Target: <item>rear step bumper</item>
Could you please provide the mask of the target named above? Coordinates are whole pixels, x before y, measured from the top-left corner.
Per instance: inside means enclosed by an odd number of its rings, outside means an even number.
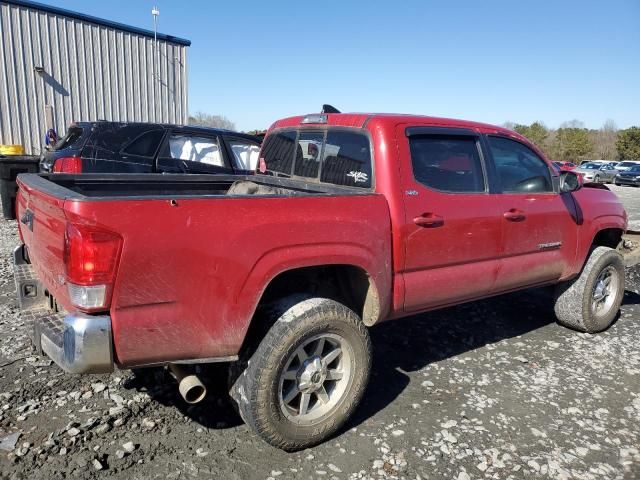
[[[45,294],[45,290],[35,273],[33,268],[24,257],[24,247],[19,245],[14,251],[14,276],[18,301],[22,317],[33,324],[32,341],[39,354],[44,353],[63,369],[70,373],[108,373],[113,371],[113,355],[111,321],[109,315],[87,315],[79,313],[70,314],[55,312],[49,308],[49,299]]]

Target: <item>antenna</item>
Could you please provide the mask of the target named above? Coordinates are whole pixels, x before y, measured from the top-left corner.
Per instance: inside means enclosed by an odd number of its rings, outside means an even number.
[[[321,113],[341,113],[338,109],[329,104],[324,104],[322,107]]]

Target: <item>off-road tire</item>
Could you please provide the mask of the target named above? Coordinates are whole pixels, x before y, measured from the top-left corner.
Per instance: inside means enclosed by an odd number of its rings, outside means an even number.
[[[570,328],[583,332],[596,333],[607,329],[615,319],[619,311],[624,293],[624,265],[622,257],[615,249],[599,246],[592,249],[588,258],[579,276],[572,280],[558,285],[555,292],[555,303],[554,310],[559,323]],[[613,269],[612,274],[618,276],[619,284],[615,291],[611,307],[601,315],[595,315],[592,307],[593,295],[599,275],[610,265]]]
[[[296,295],[281,300],[271,305],[260,320],[264,322],[272,321],[272,325],[252,353],[246,355],[231,369],[230,382],[230,394],[242,419],[263,439],[273,446],[288,451],[300,450],[320,443],[335,433],[351,415],[360,401],[368,382],[371,363],[371,344],[368,332],[358,315],[350,309],[336,301],[324,298],[312,298]],[[300,345],[313,336],[326,333],[338,335],[348,343],[352,350],[354,367],[346,390],[338,404],[313,426],[300,426],[285,416],[281,409],[279,388],[280,376],[287,361]]]

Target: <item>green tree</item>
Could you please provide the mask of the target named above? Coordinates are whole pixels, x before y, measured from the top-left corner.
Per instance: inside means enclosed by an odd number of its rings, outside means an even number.
[[[517,124],[513,126],[513,130],[529,139],[533,143],[541,149],[545,149],[547,137],[549,136],[549,129],[541,122],[537,121],[528,126]]]
[[[593,151],[593,143],[589,138],[588,131],[584,128],[572,127],[562,127],[556,130],[552,148],[552,156],[557,160],[577,162],[584,159],[589,154]]]
[[[618,154],[619,160],[640,160],[640,127],[635,127],[635,126],[618,132],[618,137],[616,143],[616,147]]]

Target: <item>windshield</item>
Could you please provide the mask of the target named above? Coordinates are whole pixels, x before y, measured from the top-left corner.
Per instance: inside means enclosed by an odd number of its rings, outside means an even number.
[[[632,167],[636,166],[636,163],[634,162],[619,162],[621,163],[617,164],[617,167]]]
[[[593,163],[589,163],[581,165],[580,164],[580,168],[583,169],[599,169],[600,167],[600,165]]]

